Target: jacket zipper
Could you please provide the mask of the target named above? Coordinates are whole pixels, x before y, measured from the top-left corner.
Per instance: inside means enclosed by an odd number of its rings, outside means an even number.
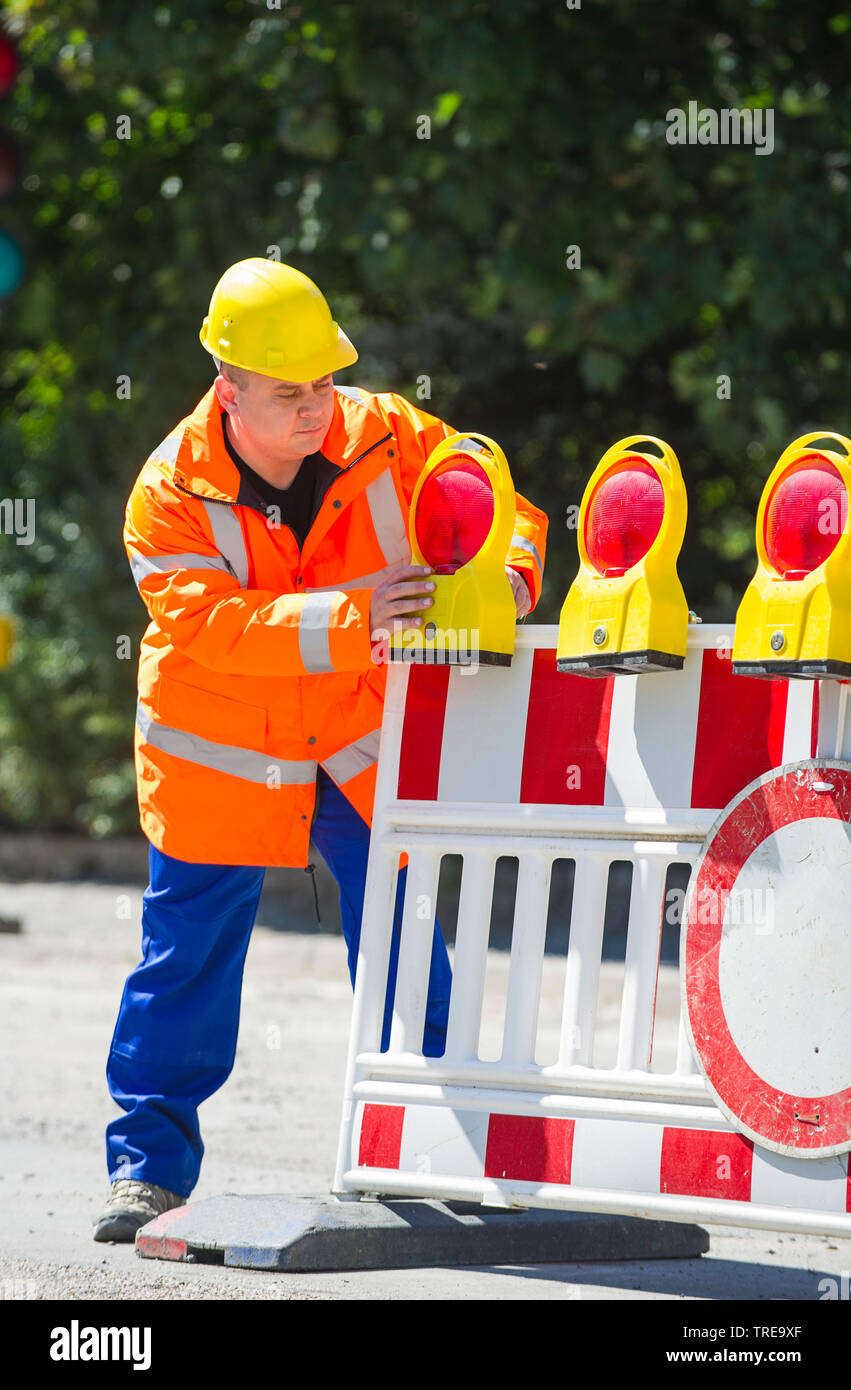
[[[386,442],[393,437],[392,432],[388,432],[382,439],[378,440],[342,470],[342,472],[348,471],[354,465],[359,462],[377,447]]]

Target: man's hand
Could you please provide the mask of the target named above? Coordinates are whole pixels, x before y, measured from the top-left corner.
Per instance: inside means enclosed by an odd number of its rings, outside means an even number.
[[[373,641],[379,641],[385,634],[387,629],[395,630],[397,623],[402,627],[416,627],[421,625],[423,619],[415,614],[433,605],[433,598],[421,596],[432,593],[436,585],[424,578],[432,572],[430,567],[399,564],[390,568],[384,581],[374,590],[370,607],[370,630]]]
[[[517,617],[522,619],[531,611],[531,596],[526,583],[518,571],[506,565],[506,572],[509,578],[514,596],[517,612]]]

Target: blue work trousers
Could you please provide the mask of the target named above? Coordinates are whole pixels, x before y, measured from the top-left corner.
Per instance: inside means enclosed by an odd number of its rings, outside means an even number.
[[[197,1183],[203,1151],[197,1107],[223,1085],[232,1070],[236,1048],[244,961],[259,902],[265,867],[194,864],[174,859],[150,846],[150,884],[142,898],[142,960],[126,981],[107,1063],[109,1093],[125,1113],[106,1126],[107,1164],[111,1181],[121,1177],[147,1181],[186,1197]],[[356,972],[370,833],[369,828],[321,767],[317,781],[318,810],[310,835],[339,886],[341,915],[352,983]],[[425,1056],[443,1054],[451,983],[450,967],[439,925],[435,922],[423,1047]],[[400,870],[381,1050],[387,1048],[395,987],[406,870]]]

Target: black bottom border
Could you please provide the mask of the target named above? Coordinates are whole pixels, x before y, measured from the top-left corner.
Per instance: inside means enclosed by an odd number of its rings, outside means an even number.
[[[652,649],[646,650],[603,654],[596,653],[574,658],[557,658],[557,669],[560,673],[593,676],[605,676],[613,674],[639,674],[663,672],[669,670],[682,670],[685,657]]]

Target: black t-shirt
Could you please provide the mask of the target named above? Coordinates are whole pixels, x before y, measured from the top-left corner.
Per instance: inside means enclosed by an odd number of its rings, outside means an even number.
[[[291,528],[301,549],[314,518],[317,476],[316,471],[316,454],[305,457],[291,485],[285,489],[276,487],[258,474],[238,455],[229,438],[226,427],[226,413],[222,412],[222,428],[225,445],[242,478],[257,495],[262,502],[275,523],[279,522]],[[277,512],[269,513],[271,507],[277,508]]]

